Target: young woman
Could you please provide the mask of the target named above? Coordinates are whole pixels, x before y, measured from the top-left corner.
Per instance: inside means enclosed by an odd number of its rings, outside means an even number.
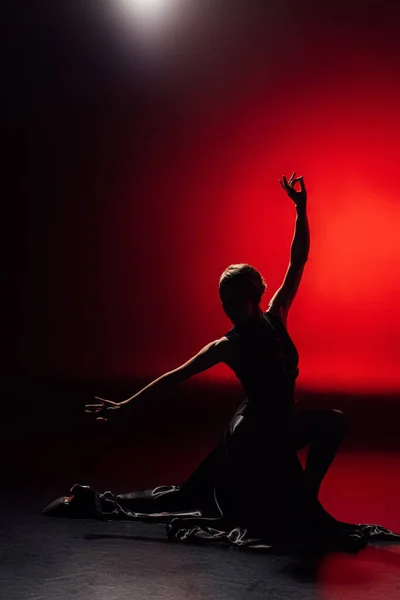
[[[309,253],[309,229],[306,209],[307,195],[303,179],[294,172],[288,181],[284,175],[279,182],[295,205],[297,214],[288,270],[281,286],[272,298],[265,313],[259,306],[267,285],[258,270],[247,264],[232,264],[224,271],[218,284],[222,307],[234,326],[225,335],[209,343],[183,365],[161,376],[130,398],[119,403],[97,397],[98,403],[86,405],[86,411],[99,420],[106,420],[116,412],[122,415],[140,400],[146,400],[221,362],[226,363],[236,374],[247,396],[234,415],[217,445],[188,479],[179,485],[158,486],[154,489],[118,494],[108,491],[101,493],[88,486],[75,484],[71,489],[71,495],[59,498],[45,507],[43,515],[151,521],[166,523],[168,540],[218,540],[253,548],[309,548],[357,551],[372,539],[390,539],[400,541],[400,536],[378,525],[356,525],[340,522],[326,512],[318,500],[318,490],[345,433],[344,417],[340,410],[301,411],[295,405],[294,395],[299,356],[286,328],[289,309],[296,294]],[[297,455],[297,450],[309,444],[309,450],[304,471]]]

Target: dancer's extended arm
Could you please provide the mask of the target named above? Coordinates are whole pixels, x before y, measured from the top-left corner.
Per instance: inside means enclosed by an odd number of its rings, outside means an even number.
[[[126,405],[130,403],[135,406],[139,400],[142,401],[152,398],[169,389],[179,385],[191,377],[210,368],[216,364],[224,360],[224,340],[216,340],[209,343],[200,350],[197,354],[177,368],[164,374],[160,377],[154,380],[148,385],[131,397],[119,404]]]
[[[172,390],[177,386],[196,374],[204,371],[221,362],[226,361],[227,346],[229,342],[226,338],[222,338],[209,343],[200,350],[197,354],[177,368],[164,374],[150,383],[128,399],[120,402],[116,402],[99,397],[95,397],[99,402],[95,404],[89,404],[85,406],[85,412],[97,414],[96,420],[106,420],[112,410],[119,409],[123,409],[124,414],[129,407],[136,407],[142,403],[156,399]]]
[[[305,264],[308,258],[310,243],[310,237],[306,206],[306,191],[302,177],[294,179],[295,172],[287,183],[285,176],[280,182],[282,186],[296,205],[296,216],[295,231],[291,247],[289,266],[281,286],[276,292],[270,301],[268,311],[281,315],[286,320],[289,309],[297,292],[302,276]],[[301,190],[297,192],[293,187],[296,182],[300,182]]]

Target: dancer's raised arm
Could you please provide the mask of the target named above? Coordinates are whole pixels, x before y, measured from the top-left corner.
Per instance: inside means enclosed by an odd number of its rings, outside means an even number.
[[[288,182],[284,176],[279,181],[281,185],[295,204],[297,213],[294,236],[292,241],[289,266],[282,284],[269,302],[268,312],[279,314],[283,319],[286,322],[288,312],[299,286],[302,276],[305,264],[308,258],[310,243],[310,236],[306,209],[307,201],[307,196],[303,178],[304,177],[294,178],[295,174],[294,172]],[[293,189],[296,182],[300,183],[300,192]]]
[[[126,410],[129,406],[133,407],[137,406],[139,402],[156,399],[193,376],[208,369],[217,364],[224,361],[228,342],[224,337],[209,343],[200,350],[197,354],[177,368],[164,374],[153,381],[134,395],[124,401],[118,402],[98,397],[94,398],[99,401],[95,404],[89,404],[85,405],[85,412],[94,414],[97,420],[107,420],[111,412],[116,410],[123,409],[122,414],[126,414]]]

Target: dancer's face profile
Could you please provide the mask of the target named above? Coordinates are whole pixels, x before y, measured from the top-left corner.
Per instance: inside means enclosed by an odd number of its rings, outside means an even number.
[[[245,322],[253,313],[255,308],[253,302],[242,295],[228,289],[223,292],[221,296],[221,303],[224,311],[233,324],[240,324]]]

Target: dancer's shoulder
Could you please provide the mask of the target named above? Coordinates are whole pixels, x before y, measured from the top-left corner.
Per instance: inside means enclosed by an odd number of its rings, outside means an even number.
[[[287,321],[288,313],[280,304],[276,304],[269,307],[263,314],[270,318],[275,322],[282,323],[287,328]]]
[[[230,332],[229,332],[217,340],[218,349],[220,357],[220,361],[223,362],[231,368],[235,372],[239,369],[240,363],[240,359],[238,346],[237,341],[238,338],[234,335],[230,335]]]

